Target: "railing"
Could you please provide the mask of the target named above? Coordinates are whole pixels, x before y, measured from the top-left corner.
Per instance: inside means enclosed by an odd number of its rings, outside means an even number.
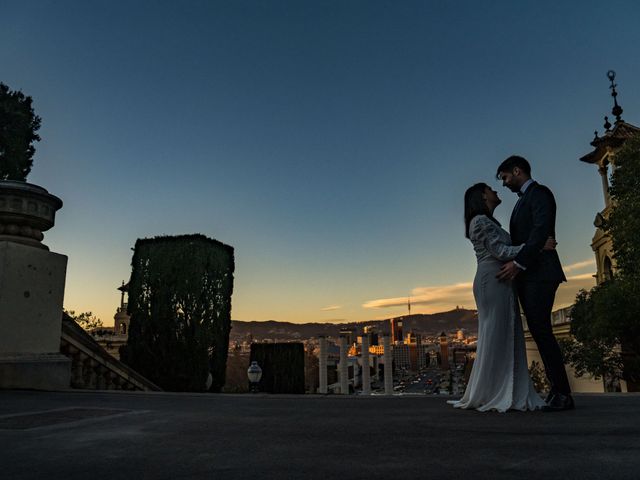
[[[161,391],[159,387],[123,363],[113,357],[105,350],[86,332],[72,319],[65,314],[62,321],[61,344],[61,352],[72,360],[71,371],[71,389],[124,390]]]

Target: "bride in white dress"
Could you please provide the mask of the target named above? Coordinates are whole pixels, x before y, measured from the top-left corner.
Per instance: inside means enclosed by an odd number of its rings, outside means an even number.
[[[468,189],[465,195],[465,217],[466,233],[473,245],[479,266],[472,286],[478,312],[478,338],[476,356],[465,393],[459,401],[449,401],[455,408],[476,409],[480,411],[537,410],[546,404],[535,390],[528,371],[524,335],[517,297],[512,282],[498,281],[496,276],[504,262],[512,260],[523,246],[512,246],[510,236],[493,217],[493,211],[501,202],[496,192],[483,182]],[[550,239],[544,249],[555,248],[555,241]]]

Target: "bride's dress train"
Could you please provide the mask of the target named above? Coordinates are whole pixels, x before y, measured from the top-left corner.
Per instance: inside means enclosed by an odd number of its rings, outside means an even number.
[[[473,218],[470,224],[469,235],[474,247],[478,262],[478,266],[473,285],[473,290],[478,312],[478,337],[476,357],[465,393],[459,401],[449,401],[455,408],[475,409],[482,411],[494,410],[504,412],[511,409],[524,411],[538,409],[545,405],[535,389],[528,372],[524,334],[517,298],[512,282],[498,282],[496,275],[504,262],[513,259],[522,247],[512,246],[509,234],[485,215],[480,215]]]

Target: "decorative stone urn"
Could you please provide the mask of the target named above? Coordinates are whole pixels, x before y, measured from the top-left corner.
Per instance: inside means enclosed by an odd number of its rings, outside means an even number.
[[[18,243],[48,250],[47,246],[41,243],[43,239],[43,232],[53,227],[55,219],[55,214],[62,206],[62,201],[57,197],[48,193],[46,189],[36,185],[18,181],[0,180],[0,241],[7,241]]]
[[[53,390],[68,389],[70,384],[70,360],[60,353],[61,326],[67,259],[65,255],[52,252],[42,243],[43,233],[54,225],[55,212],[62,207],[62,201],[41,187],[23,182],[0,180],[0,332],[0,388],[19,388]]]

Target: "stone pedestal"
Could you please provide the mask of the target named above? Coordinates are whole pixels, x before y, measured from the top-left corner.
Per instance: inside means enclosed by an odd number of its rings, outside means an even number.
[[[70,360],[60,353],[61,319],[62,313],[67,257],[38,247],[10,241],[0,241],[0,388],[19,388],[54,390],[70,388]]]
[[[42,354],[23,354],[7,355],[0,352],[0,389],[20,389],[51,390],[56,391],[70,389],[70,377],[71,359],[60,353]]]

